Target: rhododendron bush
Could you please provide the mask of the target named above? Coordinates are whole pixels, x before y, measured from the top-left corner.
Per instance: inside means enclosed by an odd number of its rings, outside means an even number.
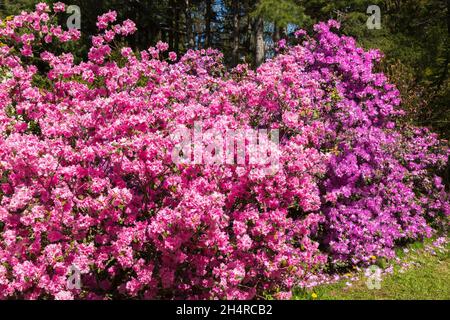
[[[447,144],[425,129],[402,126],[396,120],[401,117],[399,93],[382,74],[374,73],[374,63],[381,58],[377,51],[366,51],[356,46],[354,39],[336,34],[329,29],[339,25],[333,21],[316,25],[313,37],[297,31],[299,44],[289,47],[281,43],[278,56],[253,71],[243,64],[228,72],[221,62],[221,54],[213,50],[190,51],[178,58],[164,42],[139,53],[113,45],[115,39],[136,31],[133,21],[116,22],[116,13],[110,12],[98,18],[99,35],[94,36],[87,60],[76,64],[71,53],[61,49],[80,38],[77,30],[65,31],[56,24],[48,5],[38,4],[35,12],[22,14],[4,22],[0,29],[0,134],[0,297],[34,299],[107,299],[112,298],[185,299],[251,299],[271,294],[278,298],[288,298],[292,287],[305,285],[329,267],[367,264],[372,256],[391,258],[395,245],[433,235],[434,230],[446,228],[450,211],[448,195],[437,173],[445,166],[448,155]],[[172,152],[177,143],[172,134],[181,126],[191,129],[200,120],[204,128],[218,131],[267,128],[280,130],[278,171],[270,173],[260,165],[174,163]],[[68,280],[74,268],[81,273],[81,287],[68,287]],[[65,10],[60,2],[52,9],[57,13]]]

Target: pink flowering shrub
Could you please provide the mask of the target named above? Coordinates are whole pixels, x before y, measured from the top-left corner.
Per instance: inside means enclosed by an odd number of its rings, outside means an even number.
[[[242,65],[229,72],[222,66],[220,53],[214,50],[190,51],[178,59],[176,53],[168,53],[169,61],[162,59],[168,44],[162,43],[138,53],[113,46],[115,37],[129,35],[137,29],[132,21],[115,24],[116,14],[111,12],[99,17],[97,25],[101,33],[93,38],[88,61],[75,63],[72,54],[48,49],[78,40],[79,34],[76,30],[66,31],[54,24],[47,5],[39,4],[33,13],[23,13],[0,26],[0,156],[0,298],[99,299],[122,298],[171,299],[235,299],[256,298],[269,294],[285,299],[293,287],[305,283],[311,275],[321,273],[327,262],[363,263],[373,254],[390,257],[395,243],[430,235],[433,227],[445,226],[449,211],[448,194],[434,173],[444,165],[448,152],[441,141],[424,129],[396,127],[398,93],[382,74],[373,73],[373,63],[379,56],[376,51],[365,52],[356,46],[353,39],[339,36],[328,30],[333,23],[316,25],[317,35],[296,46],[280,48],[280,54],[254,72]],[[262,165],[176,164],[171,154],[177,141],[171,135],[181,126],[191,129],[200,120],[204,128],[224,132],[229,129],[271,128],[280,130],[279,163],[277,172],[269,175]],[[68,280],[74,265],[81,275],[81,288],[69,287]],[[57,3],[54,12],[64,11],[64,5]]]

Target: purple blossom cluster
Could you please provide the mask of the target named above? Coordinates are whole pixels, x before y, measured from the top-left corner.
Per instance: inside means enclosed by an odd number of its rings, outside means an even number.
[[[353,38],[338,35],[330,30],[337,22],[318,24],[312,37],[298,31],[300,45],[280,47],[278,56],[253,71],[243,64],[228,72],[221,62],[222,55],[214,50],[189,51],[179,59],[173,51],[167,54],[168,46],[164,42],[141,52],[115,47],[113,39],[133,33],[137,29],[131,20],[117,25],[115,11],[98,17],[99,34],[93,37],[87,61],[77,63],[70,52],[58,53],[42,49],[76,41],[80,35],[77,30],[63,31],[49,15],[51,10],[46,4],[37,4],[35,12],[19,14],[0,25],[0,204],[0,298],[49,299],[104,299],[131,298],[154,299],[249,299],[272,295],[279,298],[289,298],[292,287],[310,284],[325,273],[325,266],[367,264],[373,255],[390,258],[396,245],[431,235],[435,229],[445,228],[450,211],[448,194],[436,173],[444,167],[449,153],[445,143],[425,129],[400,125],[399,93],[384,75],[372,71],[381,54],[358,48]],[[180,125],[191,129],[200,120],[205,129],[225,130],[269,128],[280,131],[279,168],[276,174],[268,175],[265,166],[175,164],[170,157],[177,142],[170,138]],[[74,268],[80,272],[80,288],[67,286]],[[54,12],[64,12],[64,4],[56,3]]]

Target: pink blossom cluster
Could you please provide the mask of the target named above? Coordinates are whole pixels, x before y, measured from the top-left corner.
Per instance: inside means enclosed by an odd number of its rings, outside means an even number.
[[[287,299],[293,287],[305,285],[323,273],[325,265],[339,263],[364,264],[372,254],[391,258],[395,244],[429,235],[433,229],[446,224],[449,208],[448,195],[435,172],[444,165],[448,152],[441,141],[424,129],[399,127],[396,122],[400,100],[396,90],[382,74],[373,73],[373,62],[380,57],[376,51],[367,52],[357,47],[354,40],[331,32],[335,22],[316,25],[316,35],[291,48],[284,44],[278,56],[253,71],[243,64],[228,72],[221,62],[222,55],[214,50],[189,51],[179,59],[172,51],[167,62],[163,58],[169,46],[162,42],[142,52],[113,46],[114,38],[135,32],[136,27],[130,20],[116,25],[116,13],[110,12],[98,18],[99,34],[93,37],[87,61],[77,63],[70,52],[59,54],[48,49],[50,44],[77,41],[78,31],[64,31],[48,17],[48,5],[38,4],[35,12],[22,14],[4,22],[0,28],[0,184],[0,298],[49,299],[109,299],[116,298],[171,299],[250,299],[271,295]],[[175,164],[170,156],[176,142],[169,137],[181,125],[191,128],[200,120],[205,129],[226,130],[267,128],[280,130],[279,171],[270,176],[262,166]],[[73,265],[81,274],[81,288],[67,286]],[[64,5],[57,3],[53,11],[64,12]]]

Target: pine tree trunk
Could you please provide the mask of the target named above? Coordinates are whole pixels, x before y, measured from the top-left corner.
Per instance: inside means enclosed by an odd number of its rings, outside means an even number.
[[[185,0],[185,13],[186,27],[187,45],[189,49],[194,49],[195,45],[194,32],[193,34],[192,24],[192,20],[190,4],[190,0]]]
[[[239,0],[233,0],[233,41],[232,58],[232,62],[233,66],[237,65],[239,63],[239,59],[240,31],[240,27]]]
[[[211,33],[212,13],[212,1],[210,0],[206,0],[206,7],[205,26],[205,45],[207,48],[211,46]]]
[[[284,31],[282,27],[280,27],[276,24],[274,24],[274,28],[273,37],[274,44],[275,44],[281,40],[283,36],[283,31]]]
[[[179,53],[180,47],[180,0],[176,0],[175,3],[175,9],[174,7],[175,15],[175,31],[174,48],[175,52]]]
[[[174,47],[174,0],[170,0],[169,2],[169,6],[167,12],[167,22],[168,30],[169,46],[172,50]]]
[[[247,58],[249,56],[253,56],[254,51],[252,42],[254,37],[253,36],[253,29],[252,20],[249,13],[251,11],[250,0],[246,0],[243,5],[244,5],[245,19],[245,24],[243,28],[244,32],[240,35],[244,37],[244,44],[242,50],[241,48],[241,53],[244,57],[244,63],[248,63]]]
[[[257,67],[261,65],[264,61],[265,55],[264,31],[264,23],[262,18],[258,17],[255,21],[255,66]]]

